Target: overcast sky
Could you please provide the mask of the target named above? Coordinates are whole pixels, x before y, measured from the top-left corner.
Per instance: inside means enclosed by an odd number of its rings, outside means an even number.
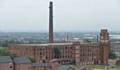
[[[120,0],[54,0],[54,30],[57,31],[94,31],[98,31],[102,28],[106,28],[112,31],[120,31]],[[49,12],[48,14],[49,6],[49,0],[0,0],[0,31],[8,31],[12,32],[17,31],[23,32],[21,31],[28,32],[26,31],[31,32],[29,31],[36,32],[47,32],[48,30],[48,19]]]

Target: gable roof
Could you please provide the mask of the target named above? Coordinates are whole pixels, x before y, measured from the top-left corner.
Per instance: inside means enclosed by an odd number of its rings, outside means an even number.
[[[31,62],[28,58],[24,57],[16,57],[15,59],[14,57],[14,62],[17,64],[30,64]]]
[[[12,63],[13,62],[11,58],[9,57],[11,56],[0,56],[0,64],[5,63]]]
[[[32,67],[51,67],[51,64],[45,63],[34,63],[33,62]]]

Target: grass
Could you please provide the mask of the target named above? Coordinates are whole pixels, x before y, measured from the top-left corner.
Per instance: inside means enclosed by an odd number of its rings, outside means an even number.
[[[0,47],[0,49],[5,49],[5,47]]]
[[[109,65],[111,66],[107,67],[106,68],[106,69],[105,68],[105,66],[103,65],[85,65],[82,67],[88,67],[92,68],[92,70],[115,70],[120,70],[120,66],[116,66],[115,64],[116,60],[109,60]],[[80,67],[75,65],[73,66],[77,69],[75,70],[79,70]]]
[[[120,66],[111,67],[105,68],[105,66],[99,66],[95,67],[94,65],[93,70],[120,70]]]
[[[117,60],[111,60],[110,58],[109,63],[109,64],[114,65],[115,65],[116,61]]]
[[[120,70],[120,66],[116,66],[115,64],[116,60],[109,60],[109,64],[112,66],[109,66],[109,67],[105,69],[105,66],[95,65],[93,66],[93,70]]]
[[[101,65],[87,65],[89,66],[85,66],[83,67],[88,67],[92,68],[92,70],[120,70],[120,66],[116,66],[107,68],[105,69],[105,66]],[[79,67],[78,66],[74,66],[76,70],[79,70]]]

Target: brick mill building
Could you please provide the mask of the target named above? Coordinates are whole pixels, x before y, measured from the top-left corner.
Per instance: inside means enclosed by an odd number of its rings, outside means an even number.
[[[100,37],[100,38],[99,42],[95,43],[80,43],[79,41],[68,43],[55,43],[39,44],[13,44],[9,45],[8,49],[9,49],[10,52],[16,54],[18,56],[24,56],[28,57],[28,56],[33,58],[39,63],[46,63],[51,62],[49,61],[53,59],[57,59],[59,60],[61,64],[67,63],[74,62],[77,64],[108,64],[108,60],[109,44],[109,38],[107,30],[101,30]]]
[[[109,44],[109,34],[107,30],[108,29],[102,29],[99,36],[99,41],[96,43],[88,43],[87,41],[87,43],[76,41],[72,42],[56,43],[52,40],[54,40],[53,37],[53,6],[51,1],[50,3],[50,8],[49,6],[50,12],[49,10],[50,15],[49,22],[49,40],[48,42],[50,43],[42,44],[13,44],[9,45],[8,50],[12,53],[16,54],[18,56],[22,56],[31,57],[36,60],[37,63],[48,63],[52,60],[54,59],[58,59],[58,60],[61,64],[70,63],[74,63],[78,65],[83,64],[108,64],[108,60],[109,46],[110,42]]]

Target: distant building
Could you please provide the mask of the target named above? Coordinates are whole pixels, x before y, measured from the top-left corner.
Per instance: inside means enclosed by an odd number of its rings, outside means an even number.
[[[111,43],[111,50],[115,53],[118,58],[120,58],[120,43]]]

